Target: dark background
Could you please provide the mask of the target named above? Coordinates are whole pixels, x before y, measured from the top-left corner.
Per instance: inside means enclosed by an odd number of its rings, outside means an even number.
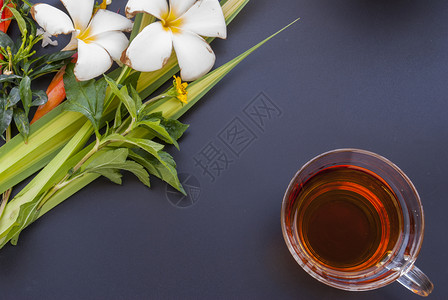
[[[446,299],[448,293],[446,196],[448,159],[447,97],[448,93],[448,2],[444,0],[421,1],[414,0],[253,0],[228,28],[228,40],[216,40],[212,46],[217,56],[218,67],[298,17],[300,21],[247,58],[181,120],[192,125],[180,142],[181,152],[171,148],[191,198],[183,199],[168,190],[163,182],[153,179],[151,190],[145,187],[132,176],[125,176],[123,186],[117,186],[104,179],[98,180],[49,213],[23,232],[17,246],[7,246],[0,251],[0,299],[137,299],[160,298],[324,299],[420,299],[398,283],[373,291],[359,293],[336,290],[314,280],[302,270],[289,253],[283,240],[280,224],[280,210],[283,194],[292,176],[305,162],[320,153],[337,148],[354,147],[372,151],[391,159],[412,179],[420,194],[425,210],[426,224],[425,237],[417,264],[434,282],[435,288],[429,299]],[[216,169],[211,162],[207,172],[196,163],[210,149],[214,150]],[[230,129],[245,130],[246,135],[233,137],[233,149],[227,145]],[[114,0],[111,8],[123,11],[126,1]]]

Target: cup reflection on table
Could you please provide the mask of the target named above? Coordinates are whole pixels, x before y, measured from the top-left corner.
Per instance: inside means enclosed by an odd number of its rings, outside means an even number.
[[[283,235],[290,252],[302,268],[316,279],[330,286],[344,290],[357,291],[370,290],[382,287],[396,280],[415,293],[424,296],[430,295],[434,285],[414,264],[419,252],[423,238],[424,224],[423,210],[419,196],[414,186],[407,176],[395,165],[385,158],[374,153],[356,149],[340,149],[324,153],[311,160],[300,169],[291,181],[283,198],[281,217]]]

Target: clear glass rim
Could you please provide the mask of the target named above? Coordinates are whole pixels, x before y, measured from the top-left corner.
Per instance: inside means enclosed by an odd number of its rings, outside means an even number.
[[[341,148],[328,151],[318,155],[306,162],[295,174],[290,181],[283,197],[281,212],[281,223],[283,236],[290,252],[298,264],[309,274],[316,279],[326,284],[339,289],[355,291],[372,290],[389,284],[396,280],[401,274],[413,265],[420,251],[423,239],[424,227],[424,215],[420,197],[414,185],[407,175],[395,164],[388,159],[380,155],[370,151],[353,148]],[[356,153],[372,157],[386,164],[394,170],[406,183],[410,191],[417,202],[420,209],[421,219],[421,230],[416,242],[414,242],[413,252],[405,264],[401,265],[399,270],[393,271],[387,276],[380,278],[376,281],[363,282],[352,284],[343,283],[330,279],[331,276],[323,276],[314,270],[316,268],[310,268],[308,263],[304,262],[300,256],[296,252],[288,234],[285,221],[286,207],[289,202],[290,195],[298,183],[298,178],[310,165],[323,158],[338,153]],[[373,277],[378,274],[378,271],[369,271],[358,274],[355,272],[341,272],[325,268],[316,263],[320,269],[330,273],[336,277],[341,276],[341,280],[353,277]],[[408,209],[406,206],[406,213],[408,213]],[[398,249],[394,249],[394,254]]]

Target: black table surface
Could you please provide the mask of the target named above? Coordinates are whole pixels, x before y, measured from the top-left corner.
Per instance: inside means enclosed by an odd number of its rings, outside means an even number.
[[[328,287],[311,278],[293,259],[284,243],[280,223],[280,210],[283,194],[292,176],[309,159],[328,150],[351,147],[373,151],[392,160],[411,178],[420,193],[425,211],[425,239],[416,265],[433,280],[435,287],[430,299],[448,299],[448,240],[446,235],[448,203],[444,194],[448,179],[444,172],[448,167],[448,83],[448,2],[444,0],[421,1],[413,0],[253,0],[228,28],[228,40],[215,40],[212,46],[217,56],[218,67],[298,17],[300,21],[247,58],[181,119],[191,126],[180,142],[181,152],[169,147],[189,195],[185,199],[171,190],[162,182],[153,178],[151,190],[127,173],[121,187],[101,178],[66,201],[24,231],[17,246],[6,245],[0,252],[0,299],[150,299],[154,298],[331,299],[413,299],[420,298],[396,283],[370,292],[347,292]],[[111,9],[124,11],[125,1],[114,0]],[[61,5],[57,0],[44,2]]]

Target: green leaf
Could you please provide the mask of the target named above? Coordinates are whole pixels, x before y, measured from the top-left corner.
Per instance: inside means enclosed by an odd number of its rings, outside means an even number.
[[[130,91],[131,91],[130,95],[133,100],[134,98],[134,100],[136,104],[137,112],[139,112],[141,107],[142,107],[142,100],[135,88],[132,86],[130,86]]]
[[[6,237],[1,238],[0,245],[3,245],[6,241],[10,240],[12,245],[17,245],[18,239],[21,231],[29,225],[36,220],[39,215],[39,211],[36,209],[39,204],[38,202],[28,202],[21,205],[20,208],[17,220],[13,227],[9,230]]]
[[[123,85],[130,86],[131,86],[135,89],[136,89],[138,81],[138,80],[141,74],[141,72],[135,71],[129,75],[123,82]]]
[[[106,89],[106,83],[103,79],[96,81],[92,79],[88,81],[78,81],[73,72],[74,65],[72,64],[67,66],[64,76],[64,83],[66,92],[67,100],[65,108],[67,110],[79,112],[86,116],[94,126],[95,132],[99,132],[101,118],[103,111],[103,107]]]
[[[146,168],[148,172],[156,176],[160,179],[166,182],[179,191],[185,195],[186,193],[181,184],[178,178],[175,162],[169,154],[161,150],[158,154],[159,159],[142,150],[138,149],[135,149],[129,152],[129,157],[137,162]]]
[[[62,63],[58,63],[48,64],[35,69],[35,70],[28,74],[28,75],[34,79],[46,74],[60,70],[65,64],[64,62],[60,62]]]
[[[113,146],[117,145],[121,147],[136,148],[140,148],[145,151],[159,159],[159,153],[164,147],[164,145],[158,143],[151,140],[140,138],[136,138],[124,137],[119,134],[112,134],[101,141],[102,143],[107,142],[111,142]]]
[[[103,176],[107,178],[114,183],[121,185],[122,183],[122,175],[118,169],[112,169],[106,168],[108,169],[98,169],[88,172],[89,173],[95,173]]]
[[[20,108],[16,107],[13,112],[14,121],[19,131],[22,135],[24,137],[25,143],[27,142],[29,134],[30,129],[30,125],[27,116],[24,111]]]
[[[182,188],[177,177],[177,173],[174,161],[169,154],[161,150],[163,149],[163,145],[146,139],[124,137],[118,134],[111,134],[106,140],[118,142],[121,147],[124,146],[131,148],[130,157],[142,165],[151,173],[164,180],[180,191],[183,192]],[[137,155],[131,155],[132,153]]]
[[[17,38],[14,42],[14,44],[12,48],[11,46],[11,51],[13,55],[17,54],[17,53],[21,46],[22,42],[23,41],[19,38]]]
[[[101,141],[102,143],[109,142],[114,143],[118,143],[119,145],[123,145],[129,148],[135,148],[133,147],[141,148],[151,154],[155,155],[164,148],[164,145],[158,143],[151,140],[144,139],[140,138],[136,138],[124,137],[122,135],[118,134],[111,134]]]
[[[2,74],[1,76],[0,74],[0,83],[7,82],[9,82],[14,83],[15,79],[20,79],[23,77],[16,75],[6,75]]]
[[[156,18],[149,14],[143,13],[138,13],[134,20],[134,25],[132,31],[130,35],[130,41],[132,41],[138,34],[140,32],[148,25],[156,21]]]
[[[12,7],[8,7],[8,8],[11,12],[13,14],[14,18],[17,22],[21,33],[22,33],[22,36],[24,36],[28,35],[27,29],[26,27],[26,23],[24,19],[20,13],[14,8]]]
[[[163,125],[160,124],[160,120],[152,121],[146,120],[144,120],[137,123],[136,122],[136,126],[145,126],[151,130],[154,133],[161,139],[166,142],[172,144],[179,150],[179,146],[176,140],[172,138],[170,134],[168,132]]]
[[[9,126],[12,120],[13,113],[13,109],[12,108],[8,108],[7,105],[6,100],[3,98],[1,98],[0,101],[0,134],[2,135],[6,130]]]
[[[14,43],[12,39],[5,33],[1,31],[0,32],[0,47],[5,49],[6,51],[7,47],[11,47],[11,49],[14,45]]]
[[[190,126],[182,123],[177,120],[173,119],[163,118],[161,121],[161,126],[162,124],[173,139],[178,140],[188,128]]]
[[[35,37],[37,31],[36,24],[33,19],[29,18],[25,18],[26,23],[29,33],[28,31],[28,35],[31,35]],[[28,7],[28,5],[24,4],[24,6]],[[24,8],[28,11],[30,10],[28,9]]]
[[[104,100],[106,95],[107,82],[103,79],[98,79],[100,80],[97,80],[95,85],[96,85],[97,105],[97,116],[99,120],[101,119],[103,111]]]
[[[115,81],[111,78],[106,75],[104,75],[105,80],[106,80],[110,87],[112,91],[120,100],[125,106],[127,109],[132,118],[136,119],[137,117],[137,107],[136,100],[133,99],[129,94],[126,86],[121,87],[121,89],[120,89]]]
[[[74,135],[70,141],[66,145],[47,165],[44,169],[35,176],[28,185],[21,190],[7,205],[4,211],[4,215],[9,217],[0,219],[0,248],[4,246],[9,240],[13,239],[12,242],[15,242],[21,230],[31,223],[39,213],[37,209],[43,194],[46,191],[53,185],[57,183],[63,178],[58,175],[65,175],[58,172],[65,164],[69,158],[81,150],[84,144],[93,132],[91,124],[86,122]],[[27,158],[22,156],[22,160]]]
[[[45,104],[48,100],[47,94],[42,90],[36,90],[38,91],[33,91],[32,93],[35,98],[32,102],[31,106],[39,106]]]
[[[249,1],[250,0],[238,0],[236,1],[225,1],[225,3],[221,3],[225,17],[227,26],[228,24],[232,22],[235,17],[236,17]],[[226,4],[231,4],[227,6]]]
[[[153,155],[157,157],[158,156],[158,152],[162,150],[164,147],[163,145],[158,143],[151,140],[136,138],[126,138],[126,143],[127,143],[140,148]]]
[[[12,107],[17,104],[20,100],[20,96],[19,89],[18,87],[13,87],[10,91],[10,92],[7,99],[8,99],[7,107]]]
[[[93,155],[91,159],[86,162],[86,168],[81,168],[81,172],[84,171],[89,171],[102,168],[112,164],[117,164],[124,163],[128,156],[129,150],[125,148],[119,148],[119,149],[100,151]]]
[[[113,128],[116,129],[122,124],[122,103],[120,102],[117,108],[115,113],[114,124]]]
[[[152,113],[144,117],[143,120],[136,123],[137,126],[142,126],[142,125],[147,127],[160,138],[167,143],[174,144],[178,150],[179,149],[177,141],[183,134],[189,126],[178,121],[179,120],[168,119],[163,117],[161,112],[155,112],[157,113]]]
[[[32,62],[35,68],[42,66],[40,65],[45,65],[50,64],[54,62],[59,62],[64,61],[71,58],[76,52],[76,51],[72,50],[74,51],[62,51],[41,56],[34,60]]]
[[[86,171],[89,173],[96,173],[106,177],[113,182],[117,184],[121,184],[122,182],[121,178],[122,176],[119,170],[124,170],[128,171],[132,173],[143,183],[147,186],[150,187],[149,175],[143,166],[133,161],[127,161],[123,163],[115,165],[115,168],[111,166],[107,168],[102,168]]]
[[[25,111],[25,114],[28,115],[30,107],[31,107],[32,100],[31,81],[30,77],[26,76],[24,77],[23,77],[19,85],[19,91],[20,97],[22,101],[23,107]]]
[[[29,75],[28,72],[31,65],[31,62],[26,62],[24,63],[20,61],[19,64],[23,65],[21,67],[23,74],[25,74]]]
[[[148,187],[150,187],[150,184],[149,175],[143,166],[133,161],[128,160],[122,165],[118,168],[128,171],[132,173],[144,184]]]
[[[88,173],[96,173],[104,176],[108,178],[115,183],[121,184],[121,176],[118,170],[125,170],[131,172],[139,178],[145,185],[150,186],[149,175],[142,166],[135,162],[126,160],[129,150],[125,148],[120,148],[118,149],[110,150],[103,152],[99,152],[95,155],[96,157],[90,161],[84,171]]]

